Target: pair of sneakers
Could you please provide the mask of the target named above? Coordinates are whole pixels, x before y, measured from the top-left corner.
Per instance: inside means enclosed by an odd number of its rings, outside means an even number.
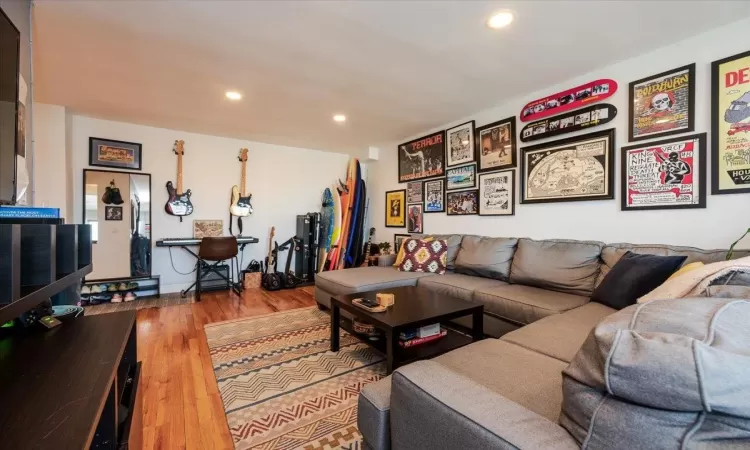
[[[119,303],[123,301],[128,302],[132,301],[136,299],[136,295],[132,292],[127,292],[124,296],[120,293],[118,292],[113,295],[111,299],[111,302],[115,303]]]

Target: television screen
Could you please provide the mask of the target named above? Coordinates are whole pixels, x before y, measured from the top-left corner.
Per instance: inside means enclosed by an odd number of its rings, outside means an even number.
[[[8,204],[14,202],[15,192],[16,158],[16,142],[18,130],[18,86],[19,66],[20,32],[0,8],[0,204]]]

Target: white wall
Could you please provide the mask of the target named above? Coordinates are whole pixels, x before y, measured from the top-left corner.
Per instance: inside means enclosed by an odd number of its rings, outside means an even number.
[[[248,148],[247,188],[253,195],[254,215],[244,219],[244,234],[258,237],[261,243],[248,246],[244,253],[244,265],[252,259],[261,260],[267,252],[268,236],[271,226],[276,226],[277,239],[280,243],[296,233],[296,215],[320,210],[322,190],[337,178],[345,178],[348,155],[274,145],[96,119],[70,114],[62,118],[58,115],[36,121],[37,136],[41,136],[59,128],[61,119],[66,132],[60,139],[59,149],[68,148],[67,160],[56,161],[54,167],[42,168],[57,176],[37,179],[37,191],[51,192],[59,190],[59,204],[67,203],[72,224],[81,222],[83,203],[82,170],[88,167],[88,137],[100,137],[141,143],[143,147],[143,172],[152,174],[152,242],[166,237],[191,237],[193,219],[223,219],[227,235],[231,186],[240,182],[240,164],[236,156],[240,148]],[[192,189],[195,212],[180,223],[179,219],[165,213],[163,206],[167,201],[166,182],[176,178],[176,157],[171,150],[176,139],[185,140],[184,187]],[[195,275],[179,275],[172,269],[168,249],[153,247],[153,274],[161,276],[162,292],[176,292],[192,283]],[[196,260],[178,248],[172,250],[175,267],[181,272],[191,271]],[[46,161],[47,153],[57,150],[57,145],[37,145],[37,161]],[[37,110],[44,110],[46,105],[36,105]],[[286,260],[285,254],[279,263]]]
[[[619,148],[627,143],[628,84],[632,81],[696,61],[696,132],[710,132],[710,62],[750,49],[750,18],[730,25],[581,76],[508,101],[503,104],[420,134],[447,128],[474,119],[477,127],[518,114],[522,106],[530,101],[600,78],[612,78],[620,84],[617,93],[605,101],[618,107],[618,116],[614,121],[591,131],[616,127],[616,156],[615,200],[525,205],[516,204],[516,216],[510,217],[448,216],[444,213],[425,214],[424,227],[426,233],[461,233],[494,236],[514,236],[518,237],[588,239],[610,242],[656,243],[715,248],[726,248],[750,226],[750,194],[711,196],[708,192],[706,209],[620,212],[620,167]],[[419,136],[407,136],[399,141],[380,145],[380,160],[370,166],[370,190],[378,242],[393,241],[393,233],[406,233],[405,229],[384,228],[384,191],[405,188],[406,183],[397,184],[397,145]],[[750,248],[750,238],[743,242],[743,248]],[[517,121],[517,133],[525,124]],[[502,84],[502,77],[498,77],[498,84]],[[524,146],[518,138],[519,148]]]
[[[43,104],[34,104],[33,120],[43,125],[34,129],[34,135],[36,158],[33,176],[35,183],[35,206],[60,207],[61,216],[68,218],[67,193],[64,185],[57,184],[61,177],[66,178],[66,149],[65,140],[66,136],[65,121],[66,110],[62,106]]]

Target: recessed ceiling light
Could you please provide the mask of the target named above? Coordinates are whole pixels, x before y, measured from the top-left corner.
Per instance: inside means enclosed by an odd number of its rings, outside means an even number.
[[[342,123],[346,121],[346,116],[342,114],[337,114],[333,116],[333,119],[335,122]]]
[[[501,11],[494,14],[488,19],[486,23],[489,28],[494,29],[499,29],[508,26],[513,21],[514,17],[512,12],[508,11]]]
[[[227,91],[225,94],[226,97],[231,100],[239,100],[242,98],[242,94],[238,92],[234,91]]]

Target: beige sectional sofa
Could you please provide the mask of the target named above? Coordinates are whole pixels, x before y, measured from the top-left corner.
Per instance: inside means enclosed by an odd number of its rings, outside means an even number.
[[[330,306],[330,296],[400,286],[418,286],[482,303],[485,308],[485,333],[495,339],[486,339],[427,361],[422,361],[400,368],[391,376],[365,387],[360,395],[358,424],[367,449],[412,448],[419,440],[410,435],[429,414],[429,422],[439,429],[442,423],[453,431],[444,442],[456,442],[456,436],[466,440],[463,448],[577,448],[578,444],[558,423],[562,401],[562,372],[572,360],[593,328],[616,310],[589,300],[592,292],[615,263],[627,252],[687,256],[686,264],[697,261],[708,263],[723,260],[727,251],[660,245],[607,244],[593,241],[544,240],[449,235],[435,237],[447,240],[449,245],[448,264],[449,272],[443,275],[401,272],[389,265],[320,273],[316,277],[315,299],[323,306]],[[736,252],[735,257],[745,256],[750,252]]]

